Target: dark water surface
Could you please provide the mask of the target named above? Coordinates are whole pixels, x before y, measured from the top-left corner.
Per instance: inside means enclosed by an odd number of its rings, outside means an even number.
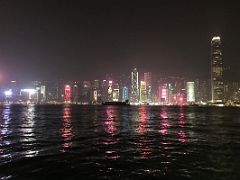
[[[0,179],[156,179],[240,179],[240,108],[206,107],[161,107],[139,106],[131,107],[59,105],[31,105],[27,106],[19,105],[6,105],[0,107]]]

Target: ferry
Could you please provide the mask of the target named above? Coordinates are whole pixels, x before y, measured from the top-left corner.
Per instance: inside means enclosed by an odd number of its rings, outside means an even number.
[[[108,105],[121,106],[130,106],[129,102],[127,101],[123,102],[115,101],[110,101],[106,102],[103,102],[102,105]]]

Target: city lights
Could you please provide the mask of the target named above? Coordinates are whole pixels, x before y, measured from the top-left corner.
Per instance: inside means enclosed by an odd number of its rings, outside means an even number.
[[[136,67],[130,72],[128,72],[127,78],[123,78],[124,76],[115,77],[111,74],[107,74],[103,79],[95,79],[92,81],[87,80],[79,81],[70,81],[62,82],[34,81],[31,87],[35,87],[27,89],[19,87],[19,81],[12,80],[3,90],[2,102],[7,99],[12,101],[15,103],[23,103],[30,100],[36,103],[55,103],[92,104],[97,105],[106,102],[128,102],[132,105],[164,105],[172,106],[195,105],[204,106],[208,105],[225,106],[239,106],[240,102],[240,82],[236,82],[225,84],[223,82],[223,59],[221,46],[222,44],[220,36],[212,37],[211,44],[211,79],[193,79],[189,80],[182,77],[174,77],[172,76],[159,78],[150,72],[139,72]],[[9,89],[5,91],[4,89]]]
[[[8,91],[7,89],[4,93],[6,98],[11,98],[12,96],[12,90],[10,88]]]
[[[35,89],[23,89],[20,91],[25,92],[26,92],[32,95],[33,94],[34,94],[38,91]]]

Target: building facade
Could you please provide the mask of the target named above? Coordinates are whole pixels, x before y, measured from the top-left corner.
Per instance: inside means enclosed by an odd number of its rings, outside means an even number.
[[[131,74],[131,92],[130,103],[134,103],[134,104],[139,102],[139,87],[138,72],[136,68],[134,68]]]
[[[211,97],[212,95],[211,99],[212,103],[223,103],[224,101],[224,93],[223,74],[223,61],[222,48],[222,43],[220,37],[213,37],[211,43]]]

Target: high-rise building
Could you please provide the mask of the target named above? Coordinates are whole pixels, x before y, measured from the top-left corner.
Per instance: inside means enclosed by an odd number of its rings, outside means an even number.
[[[163,105],[167,105],[168,103],[168,86],[166,82],[164,85],[160,85],[159,88],[159,103]]]
[[[74,83],[73,81],[72,90],[72,103],[76,103],[74,104],[78,103],[79,97],[79,83],[75,81]]]
[[[172,91],[173,89],[171,84],[169,82],[167,88],[168,86],[168,105],[171,105],[172,101]]]
[[[100,90],[100,84],[99,80],[94,80],[92,84],[92,85],[91,100],[92,104],[97,104],[99,102]]]
[[[109,101],[107,100],[108,98],[107,99],[108,95],[108,84],[107,80],[103,80],[101,86],[101,101],[104,102]]]
[[[80,92],[80,98],[79,96],[80,100],[80,103],[83,104],[89,104],[91,100],[91,82],[89,81],[83,81],[81,85]]]
[[[213,37],[211,43],[211,89],[212,99],[212,103],[221,103],[224,101],[224,97],[223,90],[224,92],[223,77],[223,58],[221,45],[222,45],[220,37],[216,36],[218,37]]]
[[[147,97],[147,101],[149,104],[152,100],[152,77],[151,72],[147,72],[145,73],[144,74],[144,80],[146,83],[146,87]]]
[[[187,100],[188,103],[194,103],[195,101],[195,83],[193,82],[186,82],[186,86]]]
[[[45,94],[46,98],[45,96],[47,102],[55,102],[59,100],[60,99],[59,96],[60,93],[59,90],[60,89],[57,82],[50,81],[46,81],[44,82],[45,90]]]
[[[128,95],[128,89],[125,85],[122,89],[122,101],[125,102],[125,101],[129,100]]]
[[[138,77],[138,73],[137,68],[134,68],[131,74],[131,94],[130,101],[131,103],[135,103],[135,104],[139,102],[139,88]]]
[[[119,101],[119,84],[118,83],[114,83],[113,93],[113,97],[112,95],[113,98],[113,101]]]
[[[140,103],[146,103],[147,101],[147,89],[146,82],[144,81],[140,81]]]
[[[110,80],[108,82],[107,97],[107,101],[113,101],[113,82],[114,81]]]
[[[65,102],[70,102],[71,100],[71,89],[70,85],[65,85],[64,94],[64,98]]]

